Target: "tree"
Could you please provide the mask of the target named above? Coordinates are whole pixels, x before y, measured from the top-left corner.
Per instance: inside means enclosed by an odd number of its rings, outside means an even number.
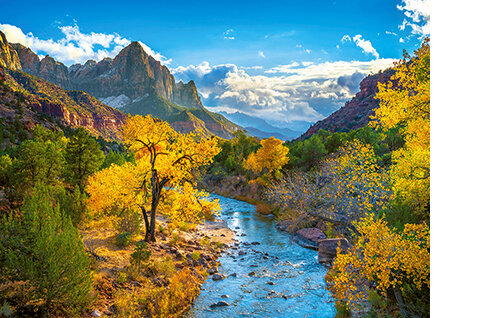
[[[155,241],[155,227],[157,210],[159,205],[162,214],[168,216],[173,220],[200,220],[218,210],[217,202],[210,202],[205,199],[206,193],[195,190],[196,181],[195,172],[202,166],[208,164],[219,151],[216,140],[212,138],[201,138],[193,133],[185,135],[175,132],[168,123],[151,117],[134,116],[129,118],[122,131],[124,141],[135,155],[136,163],[128,163],[118,166],[113,164],[110,168],[100,171],[90,178],[87,191],[90,195],[90,205],[93,211],[102,212],[137,207],[141,209],[145,226],[145,241],[150,242]],[[182,205],[173,204],[181,197]],[[189,207],[194,209],[184,210],[187,201]],[[148,212],[145,207],[146,203],[151,206]]]
[[[402,317],[407,317],[406,309],[402,296],[401,289],[405,283],[409,283],[419,290],[430,287],[430,233],[427,224],[406,224],[402,233],[389,228],[386,222],[382,219],[376,220],[371,216],[363,219],[357,223],[357,229],[360,234],[354,247],[344,253],[338,253],[337,258],[334,262],[330,281],[333,285],[334,297],[350,306],[357,306],[367,300],[369,290],[376,290],[386,298],[388,290],[394,295],[402,313]]]
[[[282,141],[272,136],[266,139],[260,140],[261,148],[258,149],[257,152],[250,154],[244,162],[244,167],[249,170],[252,170],[253,172],[258,174],[263,172],[265,169],[265,173],[270,177],[274,178],[276,174],[289,160],[288,156],[289,149],[283,145],[282,146]]]
[[[78,232],[66,215],[61,213],[59,205],[55,204],[54,192],[51,188],[37,183],[31,195],[27,195],[21,209],[22,217],[17,219],[13,215],[4,218],[0,224],[0,251],[2,256],[0,260],[1,277],[2,283],[13,282],[26,282],[25,297],[29,303],[40,309],[43,314],[56,312],[79,313],[89,301],[88,294],[91,289],[92,284],[89,260]]]
[[[388,83],[378,83],[379,91],[375,97],[380,100],[380,107],[376,110],[371,122],[371,126],[380,127],[386,131],[398,127],[405,140],[404,146],[392,152],[392,168],[391,173],[395,198],[414,206],[418,212],[427,214],[429,209],[430,183],[430,52],[429,39],[426,39],[415,53],[414,58],[405,53],[403,58],[395,67],[396,72]]]
[[[356,231],[352,222],[372,213],[377,213],[386,206],[390,196],[390,189],[388,183],[388,174],[378,166],[377,158],[371,146],[355,140],[347,143],[334,155],[325,160],[318,171],[307,174],[298,172],[286,174],[282,180],[272,183],[267,192],[269,199],[284,210],[293,210],[296,215],[293,218],[298,227],[302,221],[306,222],[311,219],[316,221],[320,220],[348,226],[352,231]]]
[[[87,180],[88,176],[97,171],[103,162],[105,156],[101,150],[99,144],[90,136],[88,131],[82,127],[78,127],[69,140],[66,147],[65,156],[66,161],[65,168],[67,179],[71,184],[79,186],[81,190],[83,190]]]
[[[26,140],[19,145],[15,150],[15,158],[13,162],[14,184],[16,192],[21,194],[30,189],[37,183],[54,184],[59,182],[64,162],[63,155],[63,150],[65,146],[65,138],[59,134],[51,133],[41,126],[37,125],[34,132],[34,139]]]

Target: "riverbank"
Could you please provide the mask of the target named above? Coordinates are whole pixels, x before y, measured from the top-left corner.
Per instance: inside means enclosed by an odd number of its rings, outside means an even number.
[[[219,264],[217,260],[221,254],[230,245],[234,242],[234,232],[228,228],[224,220],[208,221],[194,229],[183,231],[176,230],[168,233],[167,224],[164,220],[157,218],[157,241],[148,245],[148,249],[151,253],[150,261],[137,271],[131,264],[131,256],[135,250],[135,244],[143,239],[143,235],[138,235],[132,238],[132,243],[124,247],[118,246],[115,240],[117,233],[109,227],[100,227],[96,226],[82,230],[84,244],[91,255],[93,270],[95,301],[93,306],[85,312],[85,317],[116,316],[125,317],[134,316],[133,307],[137,305],[132,296],[142,295],[148,297],[152,297],[154,293],[166,293],[166,288],[173,289],[172,284],[178,283],[178,279],[188,280],[192,284],[190,290],[173,296],[183,299],[175,299],[174,316],[179,316],[188,310],[199,293],[202,284],[209,274],[215,273]],[[129,294],[130,298],[124,296]]]

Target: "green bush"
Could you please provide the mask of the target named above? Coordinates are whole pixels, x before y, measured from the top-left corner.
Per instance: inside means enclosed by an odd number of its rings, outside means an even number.
[[[117,235],[115,241],[118,246],[125,247],[131,244],[132,239],[131,238],[131,234],[127,232],[124,232]]]
[[[132,265],[138,269],[138,274],[139,272],[142,264],[148,262],[151,256],[151,252],[148,248],[147,242],[143,241],[138,241],[136,245],[135,251],[131,254],[131,260],[130,258],[131,265]]]
[[[115,224],[115,228],[118,233],[122,233],[126,232],[132,234],[130,235],[135,235],[139,233],[141,229],[142,219],[141,215],[137,211],[131,210],[125,210],[121,212]]]

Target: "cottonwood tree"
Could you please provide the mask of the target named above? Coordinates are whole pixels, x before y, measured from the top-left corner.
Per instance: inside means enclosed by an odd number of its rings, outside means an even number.
[[[295,214],[294,221],[297,228],[301,222],[311,219],[320,220],[346,226],[356,233],[356,230],[352,222],[357,220],[366,215],[380,211],[388,202],[391,192],[388,181],[388,174],[379,167],[375,154],[371,146],[355,140],[347,143],[336,154],[324,161],[319,170],[308,174],[299,172],[286,174],[282,180],[272,183],[267,192],[268,197],[284,210],[292,210]]]
[[[244,162],[244,167],[249,170],[252,170],[254,173],[259,174],[265,171],[266,175],[273,178],[277,176],[277,174],[284,165],[288,163],[289,159],[287,155],[290,149],[282,144],[282,141],[272,136],[272,137],[266,139],[260,140],[261,147],[254,153],[250,154]]]
[[[198,168],[211,162],[213,157],[219,152],[215,138],[201,138],[193,133],[185,135],[174,131],[168,123],[148,116],[144,117],[137,115],[129,118],[122,130],[123,141],[135,155],[136,163],[128,163],[118,166],[113,164],[110,168],[100,171],[90,178],[87,190],[90,195],[90,205],[93,211],[102,212],[137,207],[141,209],[145,226],[145,240],[149,242],[155,242],[155,227],[158,208],[159,206],[163,215],[169,216],[173,221],[198,222],[217,211],[218,206],[216,201],[210,202],[205,199],[206,193],[195,189],[196,181],[195,173]],[[150,207],[148,212],[146,208],[148,203]]]
[[[403,58],[394,68],[396,72],[389,82],[378,84],[379,91],[375,97],[380,100],[380,105],[372,118],[371,125],[375,127],[380,127],[385,131],[399,127],[400,132],[404,135],[405,146],[392,152],[392,166],[391,173],[394,190],[394,197],[414,206],[418,212],[427,214],[429,209],[430,185],[430,50],[429,39],[426,39],[412,57],[405,53]]]

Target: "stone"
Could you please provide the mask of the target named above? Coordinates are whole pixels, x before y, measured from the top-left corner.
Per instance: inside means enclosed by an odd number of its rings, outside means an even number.
[[[221,307],[230,306],[227,302],[223,301],[219,301],[219,302],[211,304],[210,307],[213,308]]]
[[[326,236],[320,229],[316,228],[304,228],[296,232],[293,236],[293,240],[298,244],[304,247],[310,248],[317,249],[319,245],[319,241],[324,239],[327,237]]]
[[[274,285],[274,282],[268,281],[270,282],[266,282],[266,284],[271,285],[271,286]]]
[[[220,296],[222,297],[220,298],[229,298],[229,295],[225,294]]]
[[[252,245],[259,245],[262,243],[255,241],[251,242]]]
[[[340,244],[341,253],[347,251],[351,246],[348,240],[344,238],[335,238],[331,239],[326,239],[320,240],[318,248],[318,259],[319,263],[331,263],[337,254],[337,247]]]
[[[212,267],[208,269],[207,268],[207,273],[211,275],[212,274],[214,274],[218,272],[216,267]]]
[[[257,274],[253,271],[248,274],[250,276],[254,276]]]
[[[91,315],[94,317],[101,317],[101,314],[96,308],[92,313]]]
[[[224,279],[225,277],[221,274],[217,273],[212,275],[212,280],[215,281],[219,281]]]
[[[233,273],[228,276],[230,277],[237,277],[237,273]]]

